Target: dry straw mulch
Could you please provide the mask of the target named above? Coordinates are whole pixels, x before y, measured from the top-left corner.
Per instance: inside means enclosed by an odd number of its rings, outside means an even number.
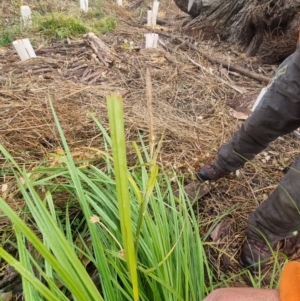
[[[130,141],[138,141],[138,129],[144,136],[147,144],[149,129],[149,114],[146,97],[146,70],[150,69],[153,99],[152,110],[154,125],[154,134],[157,142],[163,135],[163,143],[159,158],[159,162],[162,168],[183,174],[192,179],[193,173],[205,163],[213,160],[219,147],[228,140],[239,127],[241,122],[230,115],[228,103],[238,108],[232,99],[240,94],[236,88],[251,96],[252,102],[264,84],[210,62],[188,46],[195,45],[207,53],[231,62],[249,70],[272,77],[277,66],[259,65],[255,59],[247,58],[231,49],[231,45],[223,44],[217,40],[202,41],[201,34],[191,37],[180,35],[180,26],[183,17],[177,15],[177,10],[168,8],[168,23],[155,29],[160,35],[160,42],[158,49],[143,49],[144,34],[151,30],[138,21],[136,22],[128,10],[110,5],[117,15],[119,27],[113,32],[100,38],[106,44],[113,58],[112,62],[106,63],[101,60],[86,38],[54,42],[48,45],[42,45],[36,50],[37,58],[20,63],[18,56],[11,47],[0,54],[0,142],[20,163],[30,167],[38,163],[48,154],[60,147],[60,141],[49,105],[50,98],[53,104],[70,146],[74,151],[86,146],[102,148],[102,136],[88,113],[93,113],[107,129],[108,125],[105,95],[111,92],[119,92],[123,95],[129,163],[135,164],[135,156],[130,146]],[[253,161],[253,165],[249,163],[239,173],[211,184],[211,191],[198,203],[199,220],[203,226],[201,230],[205,236],[212,223],[221,218],[228,209],[227,226],[222,227],[228,232],[208,247],[208,255],[217,268],[235,271],[239,268],[236,260],[244,235],[247,217],[273,190],[283,174],[282,170],[300,154],[299,141],[290,135],[279,139]],[[10,180],[1,173],[0,185]],[[5,160],[1,160],[1,170],[6,167]]]

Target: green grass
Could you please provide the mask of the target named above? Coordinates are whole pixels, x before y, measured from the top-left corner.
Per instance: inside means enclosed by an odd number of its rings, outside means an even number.
[[[0,210],[11,220],[15,236],[15,244],[11,234],[5,237],[0,248],[0,257],[14,268],[22,277],[24,300],[112,300],[125,301],[129,300],[154,301],[201,301],[212,289],[243,281],[246,275],[255,288],[264,286],[265,279],[269,279],[269,287],[273,288],[278,286],[278,273],[282,265],[278,260],[269,273],[261,273],[255,277],[245,270],[235,274],[219,273],[212,268],[206,256],[200,234],[200,226],[194,211],[193,204],[186,194],[180,179],[172,176],[179,190],[179,196],[173,195],[174,188],[166,174],[158,169],[156,161],[159,151],[159,147],[149,153],[149,146],[145,144],[143,139],[132,144],[137,156],[136,165],[128,169],[126,161],[126,153],[122,101],[120,95],[109,95],[107,99],[110,125],[109,134],[95,117],[91,116],[103,137],[103,148],[87,150],[97,152],[100,165],[96,165],[91,162],[75,162],[51,103],[50,104],[64,150],[60,155],[56,165],[51,167],[45,162],[32,170],[28,170],[18,165],[7,151],[0,144],[0,149],[14,176],[27,207],[23,214],[13,211],[4,199],[0,198]],[[4,249],[10,243],[18,248],[18,258],[14,257]],[[56,204],[65,199],[65,206],[58,208]],[[70,214],[76,210],[79,214]],[[216,220],[210,230],[216,225]]]
[[[5,47],[10,45],[15,40],[19,38],[29,38],[34,45],[35,42],[39,43],[39,36],[49,39],[54,38],[58,39],[73,38],[79,37],[88,32],[93,32],[96,34],[104,34],[113,31],[117,25],[117,21],[113,14],[108,15],[103,10],[103,2],[92,2],[87,13],[82,12],[79,7],[79,4],[72,3],[68,6],[57,3],[54,5],[41,6],[39,2],[36,4],[38,4],[32,12],[32,25],[23,27],[18,13],[12,13],[11,18],[8,17],[4,19],[0,20],[0,47]],[[19,5],[15,3],[14,8],[19,10]]]
[[[18,165],[6,150],[0,145],[0,150],[10,165],[27,206],[27,212],[34,227],[29,227],[7,204],[4,200],[0,198],[0,208],[12,222],[19,250],[19,258],[14,258],[1,247],[0,256],[11,265],[22,275],[24,296],[26,300],[141,300],[146,301],[163,300],[200,301],[212,288],[215,280],[203,248],[198,223],[191,204],[185,193],[181,181],[176,181],[180,191],[179,197],[175,197],[169,179],[163,172],[159,172],[156,162],[157,150],[150,156],[143,140],[139,141],[140,147],[133,143],[138,159],[138,163],[129,170],[126,165],[125,140],[122,118],[122,102],[120,97],[111,96],[108,100],[111,137],[97,119],[93,118],[104,138],[103,149],[95,150],[99,155],[99,160],[106,163],[100,167],[91,164],[83,168],[81,162],[75,162],[53,109],[53,112],[60,135],[65,154],[60,156],[60,164],[52,167],[42,165],[28,172]],[[69,206],[75,202],[75,207],[80,208],[81,216],[79,220],[71,217]],[[55,204],[62,196],[66,200],[73,200],[63,208],[58,209]],[[19,179],[24,178],[25,184]]]
[[[86,33],[87,29],[84,23],[80,20],[72,16],[67,15],[62,13],[54,13],[45,16],[41,16],[36,19],[38,28],[38,31],[42,32],[43,35],[48,36],[61,38],[61,39],[69,37],[75,37]]]
[[[43,16],[38,16],[34,18],[34,22],[37,28],[41,35],[48,37],[54,37],[62,39],[72,37],[77,37],[91,31],[97,34],[102,34],[113,31],[116,26],[116,19],[112,16],[102,16],[101,18],[95,17],[102,14],[92,10],[86,14],[83,13],[79,15],[68,15],[65,13],[59,12],[61,13],[54,12],[50,14]]]
[[[4,148],[0,147],[6,163],[3,173],[14,174],[20,190],[27,205],[26,216],[30,218],[30,227],[0,197],[0,208],[11,220],[17,241],[19,258],[15,258],[6,252],[4,247],[0,248],[0,257],[12,266],[22,275],[25,300],[116,300],[140,300],[144,301],[165,300],[201,301],[212,289],[238,283],[249,284],[256,288],[264,287],[277,288],[284,257],[280,254],[274,253],[275,263],[268,272],[262,272],[255,276],[244,270],[234,273],[214,270],[208,261],[203,246],[210,233],[223,217],[231,213],[233,206],[213,221],[203,237],[200,237],[201,224],[195,214],[196,210],[186,195],[180,178],[172,176],[179,189],[179,197],[175,196],[168,176],[158,169],[156,159],[160,148],[149,152],[150,146],[145,144],[142,137],[131,145],[136,153],[137,161],[135,166],[127,167],[122,101],[120,96],[110,95],[107,100],[110,124],[110,129],[106,130],[92,114],[91,116],[103,137],[102,147],[98,149],[86,148],[97,153],[98,163],[91,162],[74,161],[53,107],[50,103],[64,150],[58,156],[57,165],[50,167],[45,161],[33,170],[28,170],[18,165]],[[56,204],[62,197],[65,201],[65,208],[58,208]],[[74,208],[81,211],[75,216],[70,213]],[[9,244],[6,237],[1,245]],[[20,178],[25,179],[25,184],[20,182]],[[13,240],[10,234],[9,241]]]
[[[22,29],[21,26],[20,21],[18,21],[12,20],[11,24],[7,21],[6,20],[2,20],[0,27],[0,47],[5,47],[11,44],[16,38],[16,37],[22,33]]]
[[[0,33],[0,47],[5,47],[11,44],[14,40],[14,32],[9,30],[7,30],[5,31]]]
[[[92,26],[96,33],[99,33],[104,34],[110,32],[114,30],[116,26],[116,19],[112,16],[108,16],[106,17],[105,17],[98,22],[95,22]]]

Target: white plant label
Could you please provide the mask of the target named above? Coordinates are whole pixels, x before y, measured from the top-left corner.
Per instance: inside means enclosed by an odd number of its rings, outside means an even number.
[[[148,33],[150,34],[145,34],[146,41],[145,48],[157,48],[158,40],[158,34],[152,33]]]
[[[31,14],[32,16],[31,10],[29,6],[21,6],[21,13],[23,24],[24,26],[28,26],[32,25],[32,18]]]
[[[147,26],[152,26],[152,10],[148,10],[147,13]]]
[[[85,12],[89,11],[88,10],[88,0],[80,0],[80,6],[81,10],[83,10]]]
[[[34,50],[29,40],[30,39],[21,39],[13,42],[13,45],[19,56],[22,62],[23,61],[28,60],[28,59],[36,57],[35,51]]]
[[[158,1],[154,1],[153,3],[152,14],[152,26],[156,25],[156,21],[158,13],[159,3]]]

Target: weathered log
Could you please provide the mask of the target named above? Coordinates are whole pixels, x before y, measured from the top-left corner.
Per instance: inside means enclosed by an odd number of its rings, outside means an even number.
[[[108,46],[98,37],[93,33],[91,32],[84,36],[87,42],[97,56],[99,60],[103,62],[103,64],[107,67],[114,62],[114,56]]]
[[[211,34],[214,33],[227,40],[239,46],[240,50],[246,53],[247,56],[257,56],[262,61],[270,63],[280,61],[295,51],[300,21],[300,1],[296,0],[232,0],[228,1],[218,0],[195,0],[195,1],[188,12],[189,0],[174,0],[178,7],[194,18],[185,25],[185,29],[190,30],[201,29],[205,33]]]

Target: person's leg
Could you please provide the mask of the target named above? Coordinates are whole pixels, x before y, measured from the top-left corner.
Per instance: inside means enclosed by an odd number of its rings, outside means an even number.
[[[247,240],[242,247],[241,258],[240,256],[241,262],[244,266],[252,266],[254,271],[264,266],[268,261],[271,256],[271,251],[268,245],[269,244],[271,248],[279,241],[285,238],[291,237],[300,230],[300,157],[298,159],[283,178],[273,193],[269,196],[267,200],[258,207],[250,216],[248,220],[248,225],[246,231]]]
[[[300,230],[300,158],[298,158],[281,181],[273,193],[269,196],[267,200],[258,207],[250,216],[248,220],[248,226],[246,232],[248,238],[263,240],[266,239],[272,245],[285,238],[293,236],[293,232]]]

